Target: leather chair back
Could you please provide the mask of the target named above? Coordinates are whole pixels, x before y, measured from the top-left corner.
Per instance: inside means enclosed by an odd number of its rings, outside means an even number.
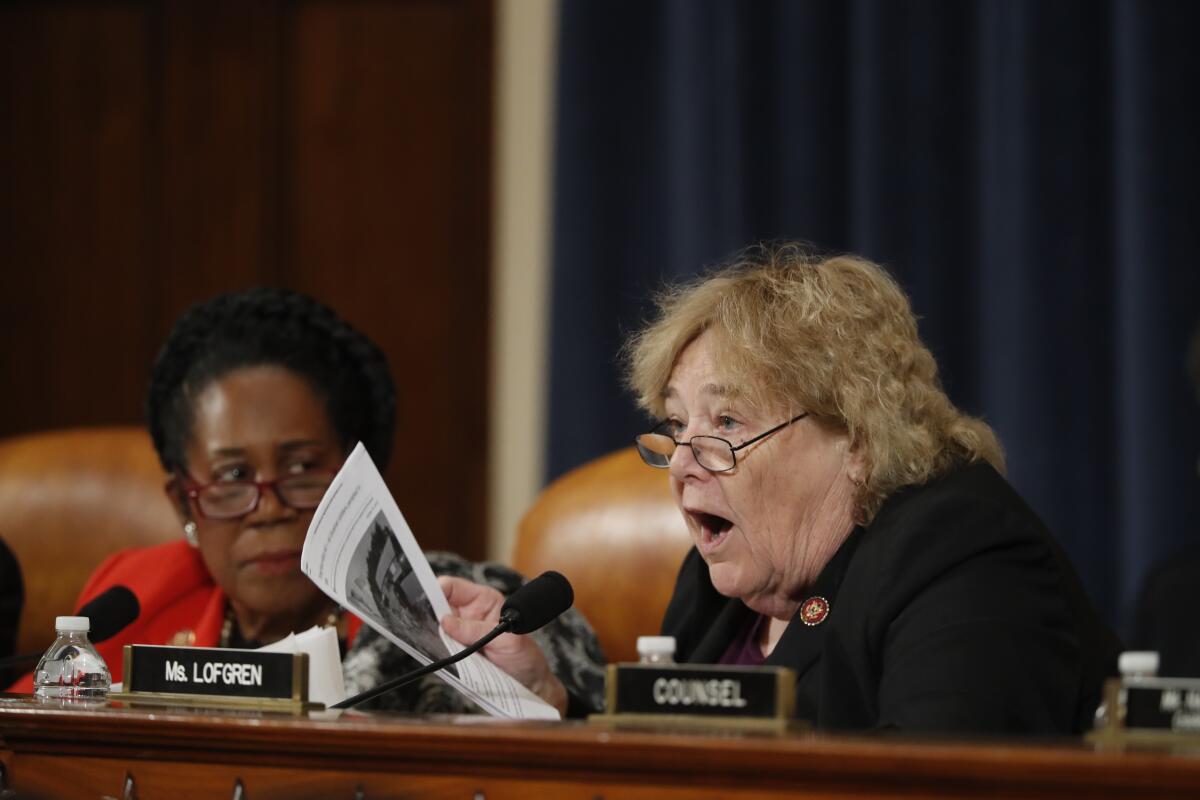
[[[124,548],[157,544],[183,536],[178,519],[164,491],[165,477],[147,433],[138,426],[53,431],[0,440],[0,537],[11,548],[22,571],[26,598],[20,621],[16,653],[43,650],[54,637],[54,617],[75,612],[77,596],[88,576],[106,556]]]
[[[636,661],[636,637],[657,634],[680,566],[691,542],[686,526],[672,499],[666,471],[647,467],[632,446],[597,459],[566,474],[546,488],[519,524],[513,559],[514,568],[531,577],[551,568],[568,577],[575,591],[575,606],[591,621],[609,662]]]

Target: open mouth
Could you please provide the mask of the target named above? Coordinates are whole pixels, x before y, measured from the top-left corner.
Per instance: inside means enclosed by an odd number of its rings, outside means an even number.
[[[700,526],[701,533],[700,542],[703,549],[710,550],[719,547],[727,537],[733,525],[731,521],[718,515],[704,512],[693,512],[692,516]]]

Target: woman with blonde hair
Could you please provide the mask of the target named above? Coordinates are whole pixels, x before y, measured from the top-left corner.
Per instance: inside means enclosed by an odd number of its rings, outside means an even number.
[[[928,731],[1079,732],[1092,720],[1104,676],[1114,671],[1119,644],[1091,607],[1068,561],[1049,532],[1002,477],[1005,458],[989,426],[958,411],[945,395],[905,294],[880,266],[855,256],[817,257],[798,244],[761,245],[705,278],[663,294],[658,315],[629,345],[629,381],[642,407],[662,421],[636,441],[646,463],[669,470],[673,494],[695,543],[682,566],[662,630],[677,639],[677,659],[689,662],[784,665],[796,671],[797,715],[831,729],[893,728]]]
[[[662,421],[636,440],[645,463],[668,470],[671,488],[694,543],[681,568],[662,628],[677,641],[676,659],[685,662],[785,666],[796,672],[796,715],[829,730],[884,728],[930,732],[1078,733],[1091,724],[1105,677],[1115,671],[1119,642],[1094,611],[1060,546],[1003,477],[1004,455],[992,429],[956,409],[939,386],[936,363],[921,341],[907,297],[882,267],[855,256],[818,257],[797,244],[761,245],[698,281],[663,293],[657,317],[628,344],[629,381],[643,408]],[[534,642],[512,660],[540,661]]]

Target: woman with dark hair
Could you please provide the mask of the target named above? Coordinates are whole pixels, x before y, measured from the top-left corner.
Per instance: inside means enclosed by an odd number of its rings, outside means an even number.
[[[361,440],[380,470],[386,467],[392,444],[396,392],[385,357],[376,345],[322,304],[301,293],[270,288],[223,295],[190,309],[178,320],[153,366],[146,406],[149,430],[167,476],[166,490],[179,514],[182,537],[177,543],[117,553],[100,566],[84,588],[81,604],[117,584],[134,588],[143,609],[137,621],[98,648],[119,681],[124,643],[257,647],[318,624],[335,625],[343,645],[346,688],[351,694],[418,667],[413,659],[335,604],[300,571],[300,553],[313,512],[347,454]],[[518,677],[562,711],[598,707],[603,684],[602,657],[594,635],[579,613],[571,610],[536,635],[542,660],[524,658]],[[469,711],[474,706],[434,675],[377,699],[371,707],[424,711]],[[429,561],[453,597],[456,578],[466,578],[508,595],[520,585],[520,575],[497,564],[473,564],[449,553],[428,553]],[[530,647],[501,637],[483,652],[504,668],[507,652]],[[469,597],[451,607],[469,617]]]

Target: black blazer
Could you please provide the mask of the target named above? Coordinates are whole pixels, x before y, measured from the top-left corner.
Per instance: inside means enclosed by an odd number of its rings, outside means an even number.
[[[1200,607],[1200,548],[1180,553],[1176,553],[1156,566],[1146,578],[1140,595],[1131,643],[1136,649],[1157,651],[1160,656],[1158,675],[1174,677],[1200,677],[1200,637],[1197,633],[1196,612]]]
[[[870,526],[856,528],[818,578],[810,594],[828,599],[831,611],[822,623],[809,627],[794,617],[767,662],[797,670],[797,715],[825,729],[895,728],[924,731],[1076,733],[1090,727],[1104,677],[1115,672],[1120,643],[1092,608],[1069,562],[1045,527],[992,466],[978,462],[920,487],[908,487],[887,500]],[[676,636],[679,661],[715,663],[754,614],[740,601],[721,596],[711,586],[707,567],[694,548],[685,559],[663,623],[663,634]]]

